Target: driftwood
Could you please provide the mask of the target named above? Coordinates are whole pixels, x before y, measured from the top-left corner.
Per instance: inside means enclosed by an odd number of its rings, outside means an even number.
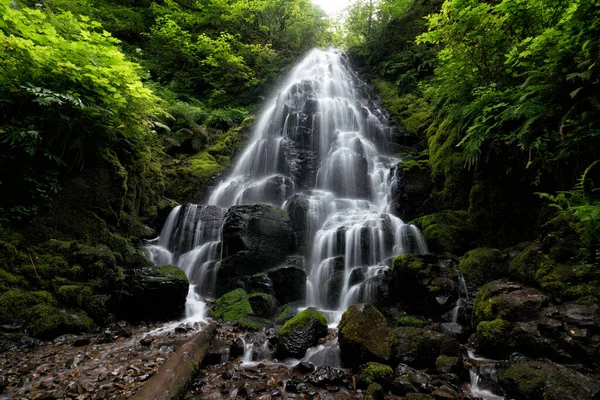
[[[132,400],[169,400],[182,398],[185,393],[192,379],[196,373],[206,353],[212,338],[216,329],[216,324],[212,322],[184,345],[175,353],[169,357],[156,373],[132,398]]]

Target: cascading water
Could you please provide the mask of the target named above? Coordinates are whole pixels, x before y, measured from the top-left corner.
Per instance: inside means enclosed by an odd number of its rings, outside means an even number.
[[[335,323],[350,304],[369,301],[374,292],[378,276],[387,266],[392,256],[407,253],[426,253],[427,249],[418,229],[388,212],[393,167],[401,160],[392,156],[392,134],[385,116],[374,99],[371,88],[362,81],[351,68],[345,53],[334,49],[324,51],[315,49],[310,52],[289,74],[266,105],[258,120],[250,143],[238,160],[230,176],[213,191],[206,206],[181,206],[173,210],[156,243],[148,248],[155,263],[173,262],[185,271],[201,296],[214,295],[216,271],[219,267],[221,225],[225,208],[240,204],[267,203],[287,209],[303,209],[305,230],[299,236],[299,247],[309,259],[306,304],[324,310],[331,322]]]

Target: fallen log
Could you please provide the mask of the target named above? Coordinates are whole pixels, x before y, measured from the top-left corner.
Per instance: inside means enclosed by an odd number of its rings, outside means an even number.
[[[206,353],[216,328],[216,323],[212,322],[189,341],[179,348],[174,354],[169,357],[156,373],[132,398],[132,400],[171,400],[183,397],[192,379],[196,373]]]

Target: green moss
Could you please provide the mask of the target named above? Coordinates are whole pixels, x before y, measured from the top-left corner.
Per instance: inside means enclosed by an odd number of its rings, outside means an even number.
[[[28,333],[32,336],[43,339],[49,339],[66,332],[89,332],[93,326],[93,321],[82,311],[78,311],[68,312],[60,310],[49,304],[38,304],[32,308],[29,313],[28,320],[26,327]]]
[[[12,288],[23,287],[27,287],[27,281],[21,276],[12,274],[0,268],[0,295]]]
[[[412,316],[403,314],[402,313],[398,313],[394,315],[394,321],[397,327],[398,326],[407,326],[422,327],[426,325],[426,322],[422,321],[422,320]]]
[[[237,325],[240,329],[244,330],[248,330],[259,331],[266,325],[264,325],[256,321],[250,320],[246,318],[241,319],[238,323],[237,321]]]
[[[7,270],[13,270],[17,261],[20,257],[19,258],[19,253],[17,249],[13,244],[0,240],[0,268]]]
[[[363,400],[372,400],[379,399],[383,398],[383,388],[380,384],[376,383],[371,383],[368,387],[363,398]]]
[[[483,321],[478,324],[476,330],[476,337],[477,349],[488,354],[503,355],[507,353],[513,344],[511,336],[511,325],[503,319],[498,318],[491,321]]]
[[[359,381],[367,386],[373,383],[377,383],[383,386],[389,385],[393,380],[394,376],[394,372],[392,368],[387,365],[374,362],[370,362],[362,366],[361,371],[359,375]]]
[[[395,336],[391,334],[386,318],[374,307],[370,305],[361,305],[362,310],[359,310],[358,306],[352,306],[343,314],[341,322],[338,326],[340,338],[340,344],[343,349],[346,348],[348,352],[353,352],[364,351],[372,359],[383,361],[390,359],[392,346],[394,344]]]
[[[541,252],[539,244],[534,242],[527,245],[509,264],[509,271],[512,277],[520,281],[528,283],[537,283],[545,276],[555,269],[556,263],[546,255]]]
[[[414,393],[410,393],[405,396],[406,400],[434,400],[436,399],[432,396],[427,394]]]
[[[399,269],[405,270],[417,274],[427,271],[428,265],[421,257],[414,255],[407,254],[396,257],[393,261],[391,267],[392,271]]]
[[[467,212],[463,210],[448,210],[439,213],[427,215],[414,220],[410,223],[418,226],[421,230],[431,252],[437,254],[444,254],[459,255],[464,253],[472,245],[474,237],[473,233],[474,229]]]
[[[54,306],[58,303],[51,294],[43,291],[33,292],[27,292],[16,289],[13,289],[6,292],[0,296],[0,324],[16,324],[28,319],[30,311],[34,306],[41,304],[46,304]]]
[[[59,301],[64,304],[71,306],[82,308],[91,298],[93,293],[91,288],[87,286],[75,285],[66,285],[58,288],[56,294]]]
[[[325,316],[317,310],[309,308],[301,312],[286,322],[280,329],[277,333],[277,338],[292,333],[304,330],[308,325],[314,321],[316,321],[327,329],[328,325],[328,322]]]
[[[227,293],[217,300],[210,312],[210,316],[215,319],[221,320],[227,322],[238,322],[253,312],[246,293],[243,289],[237,289]]]
[[[178,267],[171,265],[167,265],[165,266],[161,266],[155,269],[158,276],[172,280],[177,280],[184,281],[188,282],[188,279],[184,272]]]
[[[461,271],[472,285],[479,286],[487,282],[501,278],[507,273],[507,255],[499,250],[491,248],[477,248],[466,253],[461,260],[459,267]]]
[[[451,357],[444,355],[440,355],[436,360],[435,364],[436,370],[440,373],[455,373],[459,371],[461,360],[457,357]]]
[[[279,315],[276,320],[276,322],[279,326],[284,324],[291,319],[298,313],[296,308],[288,305],[287,305],[283,308],[282,312]]]

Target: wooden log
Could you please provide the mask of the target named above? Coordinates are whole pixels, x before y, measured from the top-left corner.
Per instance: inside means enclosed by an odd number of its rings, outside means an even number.
[[[169,357],[156,373],[132,398],[132,400],[171,400],[183,397],[191,381],[197,372],[200,365],[207,351],[210,342],[216,330],[216,323],[212,322],[189,341],[179,348],[174,354]]]

